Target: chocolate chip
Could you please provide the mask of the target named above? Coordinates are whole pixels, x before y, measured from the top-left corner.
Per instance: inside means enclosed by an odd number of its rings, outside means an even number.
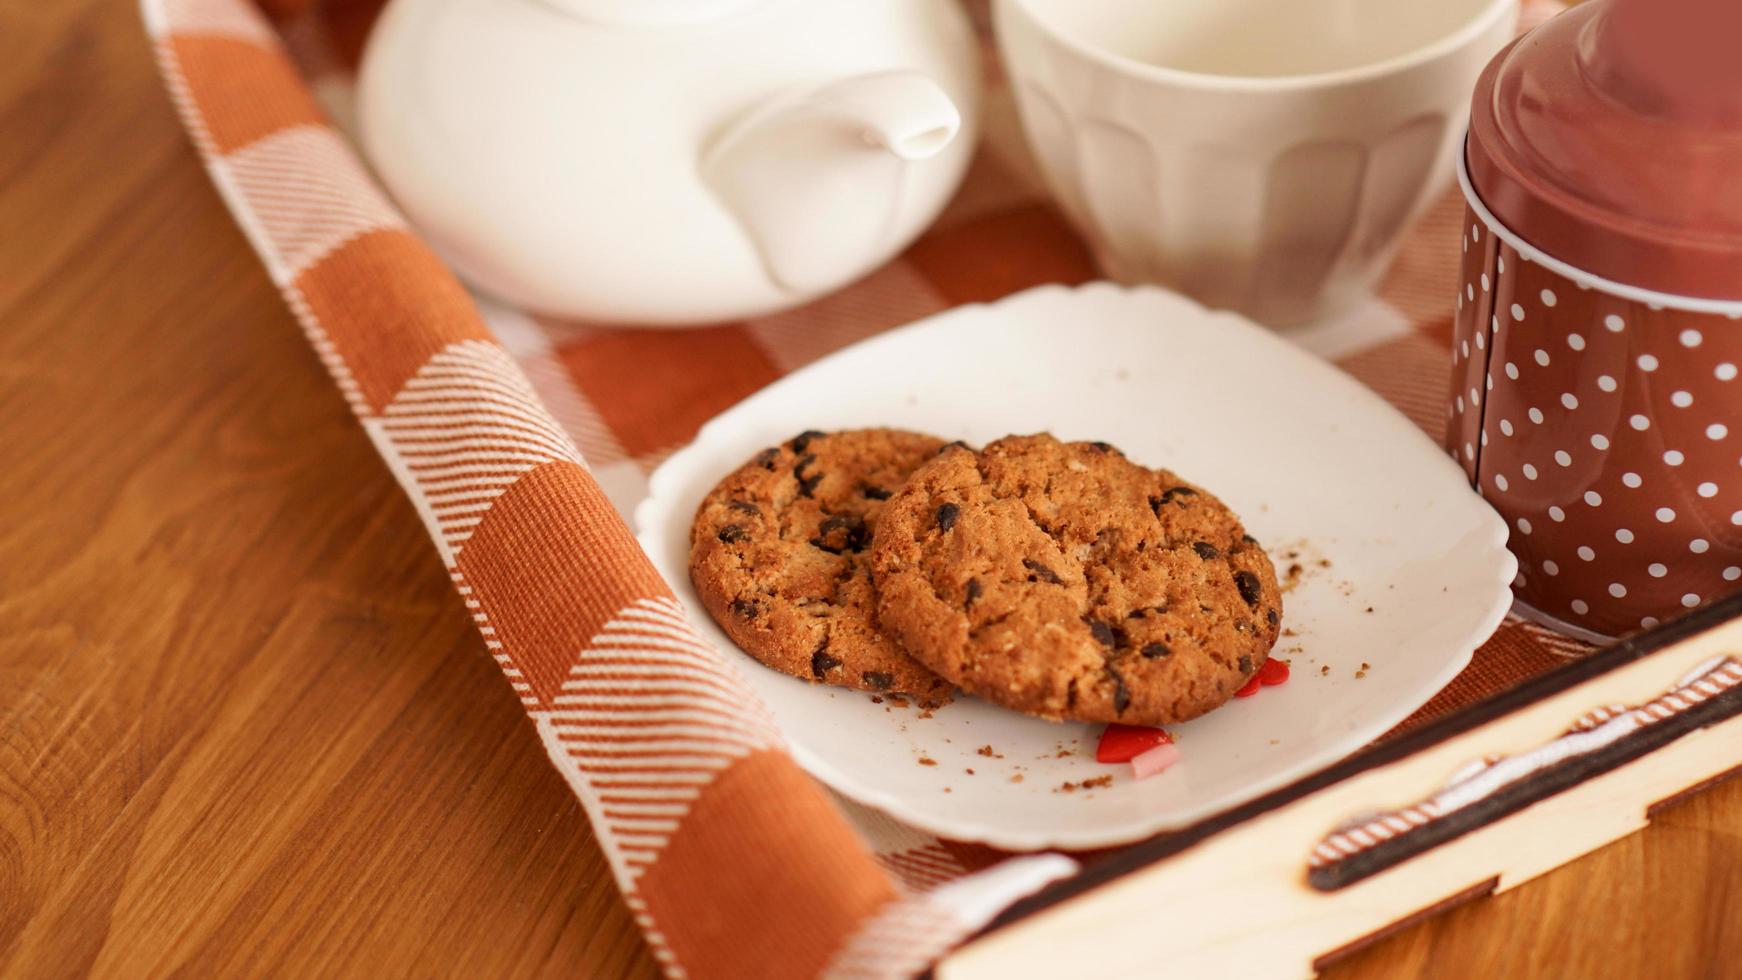
[[[1088,444],[1096,450],[1103,453],[1111,453],[1120,454],[1119,450],[1110,444],[1102,441],[1096,441]]]
[[[1252,545],[1256,545],[1259,543],[1256,538],[1249,534],[1242,534],[1242,540],[1247,544]]]
[[[728,524],[718,532],[717,537],[721,542],[731,544],[747,539],[749,535],[747,531],[738,524]]]
[[[730,605],[731,612],[743,618],[748,619],[755,618],[759,613],[759,607],[756,601],[739,598],[732,601]]]
[[[1177,501],[1176,498],[1183,496],[1195,496],[1198,492],[1191,487],[1177,486],[1166,490],[1158,497],[1150,498],[1151,507],[1159,513],[1160,507],[1169,503],[1179,503],[1179,506],[1185,506],[1184,501]]]
[[[936,455],[941,455],[950,450],[958,448],[965,450],[969,448],[966,443],[960,440],[956,440],[946,444],[938,449]]]
[[[1028,581],[1042,581],[1052,584],[1062,584],[1060,577],[1050,568],[1039,562],[1024,558],[1021,563],[1031,572]]]
[[[1131,610],[1127,615],[1127,619],[1141,619],[1147,617],[1147,610],[1142,608]]]
[[[806,475],[804,471],[807,467],[815,463],[815,454],[806,454],[796,461],[793,470],[793,474],[798,483],[798,492],[801,497],[811,497],[821,479],[821,474]]]
[[[953,503],[944,503],[936,509],[936,523],[940,532],[949,532],[959,518],[959,507]]]
[[[1279,614],[1276,609],[1272,608],[1266,611],[1266,617],[1269,624],[1273,626],[1278,625],[1279,621]]]
[[[878,691],[887,690],[893,683],[892,674],[879,672],[865,672],[862,676],[864,683],[871,688]]]
[[[1097,642],[1106,647],[1113,648],[1116,644],[1113,628],[1107,623],[1087,617],[1083,617],[1083,621],[1089,626],[1092,635]]]
[[[1122,714],[1129,707],[1131,698],[1130,693],[1121,675],[1109,667],[1108,673],[1114,685],[1113,703],[1117,714]]]
[[[760,515],[760,509],[754,504],[746,501],[738,500],[733,500],[728,502],[729,509],[744,513],[755,515]]]
[[[818,537],[809,540],[813,546],[833,554],[841,554],[846,551],[861,552],[868,542],[869,534],[862,518],[849,515],[832,515],[819,524]]]
[[[976,579],[970,579],[965,586],[965,591],[964,608],[973,604],[982,594],[983,590],[980,582]]]
[[[824,437],[824,433],[814,430],[806,430],[791,440],[790,447],[796,453],[804,453],[810,442],[815,439]]]
[[[779,456],[779,450],[776,448],[768,448],[758,454],[753,461],[767,470],[772,471],[775,467],[775,463]]]
[[[1252,670],[1252,662],[1250,656],[1242,655],[1238,661],[1239,672],[1243,675],[1249,674]]]
[[[1140,652],[1142,656],[1148,659],[1154,659],[1163,658],[1171,656],[1172,651],[1166,644],[1160,643],[1150,643],[1143,646]]]
[[[842,661],[836,657],[830,656],[827,652],[827,642],[826,637],[813,654],[811,661],[811,669],[814,676],[819,680],[823,679],[828,671],[840,666]]]
[[[864,484],[861,489],[863,496],[869,499],[878,500],[886,500],[890,498],[891,492],[883,488],[868,484]]]
[[[1197,541],[1192,545],[1193,549],[1199,557],[1205,560],[1211,560],[1219,558],[1221,554],[1219,550],[1209,543],[1204,541]]]
[[[1241,597],[1250,606],[1256,607],[1261,597],[1261,586],[1260,581],[1254,573],[1246,570],[1235,572],[1234,581]]]

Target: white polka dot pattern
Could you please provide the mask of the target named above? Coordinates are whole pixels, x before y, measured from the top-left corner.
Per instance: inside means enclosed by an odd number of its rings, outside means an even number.
[[[1600,283],[1577,283],[1521,255],[1467,214],[1460,295],[1453,337],[1452,407],[1446,442],[1476,486],[1513,528],[1511,546],[1524,568],[1542,573],[1521,576],[1514,589],[1527,605],[1601,634],[1618,635],[1742,588],[1742,390],[1742,325],[1719,315],[1656,307],[1607,293]]]

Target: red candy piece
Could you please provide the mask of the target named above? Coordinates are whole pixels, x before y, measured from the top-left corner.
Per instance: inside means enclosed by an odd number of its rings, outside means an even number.
[[[1235,692],[1235,697],[1242,698],[1250,697],[1258,693],[1262,685],[1259,676],[1256,674],[1247,681],[1245,685]]]
[[[1274,686],[1279,685],[1287,681],[1290,675],[1290,666],[1285,660],[1269,659],[1260,669],[1255,676],[1263,686]]]
[[[1113,723],[1108,725],[1101,735],[1095,754],[1096,761],[1102,763],[1124,763],[1159,745],[1170,744],[1174,741],[1171,734],[1162,729]]]

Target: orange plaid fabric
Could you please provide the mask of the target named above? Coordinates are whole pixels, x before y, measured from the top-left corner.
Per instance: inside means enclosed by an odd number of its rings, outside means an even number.
[[[858,339],[962,303],[991,300],[1037,284],[1086,282],[1097,274],[1082,243],[1045,198],[1024,151],[1011,103],[996,76],[990,80],[984,143],[957,198],[934,228],[894,261],[843,291],[792,311],[690,331],[628,330],[535,317],[469,296],[382,194],[333,120],[349,118],[350,75],[381,0],[320,5],[294,0],[142,0],[168,87],[216,183],[334,379],[418,511],[493,656],[588,815],[624,895],[657,958],[671,976],[902,976],[918,971],[1013,899],[1076,867],[1060,855],[1021,858],[930,837],[826,793],[799,771],[732,660],[703,642],[636,545],[622,517],[644,495],[647,473],[716,413],[784,374]],[[1342,366],[1436,436],[1443,422],[1461,203],[1449,192],[1408,237],[1374,301],[1347,317],[1291,334],[1291,339]],[[1443,714],[1584,651],[1580,644],[1511,619],[1454,682],[1406,724]],[[1538,2],[1526,14],[1534,23],[1556,8]]]

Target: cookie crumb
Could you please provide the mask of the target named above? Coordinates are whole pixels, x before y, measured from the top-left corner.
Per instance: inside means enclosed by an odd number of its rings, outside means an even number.
[[[1009,777],[1009,783],[1020,783],[1024,781],[1024,775],[1021,773],[1015,773]]]
[[[1279,586],[1281,591],[1285,593],[1291,591],[1299,585],[1303,576],[1303,566],[1296,562],[1289,565],[1284,573],[1283,579]]]
[[[937,766],[938,764],[935,759],[925,756],[920,756],[917,761],[920,766]]]
[[[1112,785],[1113,778],[1111,774],[1107,774],[1085,780],[1080,784],[1084,790],[1103,788]]]
[[[975,775],[975,770],[972,768],[965,768],[965,773],[970,776]]]
[[[1325,676],[1330,674],[1331,670],[1330,666],[1327,664],[1322,666],[1320,672],[1321,676]]]
[[[881,696],[873,695],[870,699],[872,703],[876,704],[880,704],[884,703],[884,700]]]
[[[995,752],[994,747],[987,743],[976,750],[978,755],[990,758],[1004,758],[1001,754]]]
[[[1060,748],[1055,754],[1054,758],[1067,758],[1075,754],[1070,748]]]

